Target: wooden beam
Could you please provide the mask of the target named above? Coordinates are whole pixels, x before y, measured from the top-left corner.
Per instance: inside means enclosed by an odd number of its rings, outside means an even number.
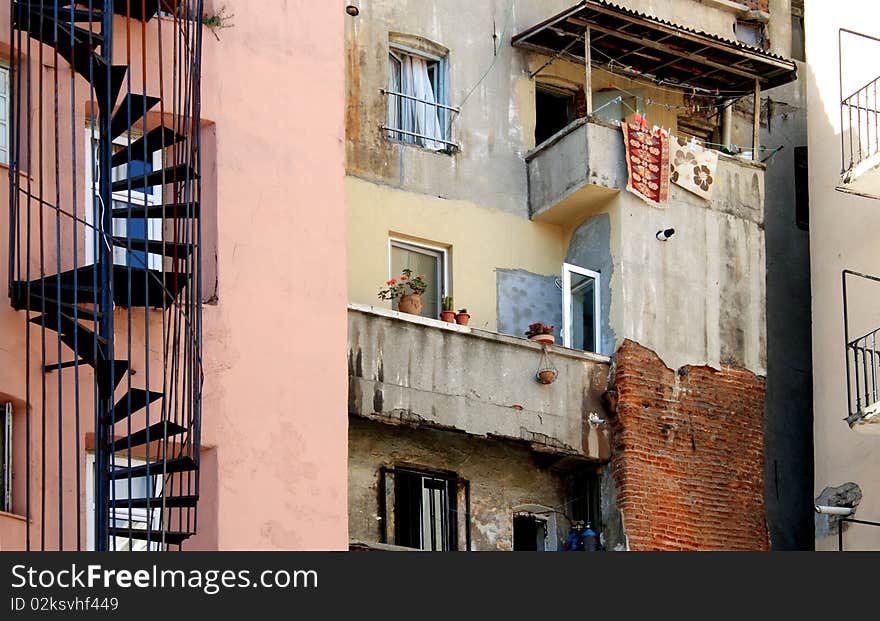
[[[759,140],[760,126],[761,100],[761,87],[760,82],[756,77],[755,82],[755,92],[754,96],[755,100],[754,104],[753,127],[753,150],[752,159],[755,161],[759,161],[759,148],[760,144]]]
[[[591,31],[590,27],[586,27],[584,35],[585,51],[585,87],[587,114],[592,114],[593,110],[592,87]]]

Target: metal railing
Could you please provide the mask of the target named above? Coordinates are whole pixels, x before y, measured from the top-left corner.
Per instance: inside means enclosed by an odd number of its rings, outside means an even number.
[[[880,278],[845,269],[842,274],[844,326],[846,362],[846,372],[849,420],[859,417],[869,408],[880,402],[880,342],[880,327],[854,339],[850,338],[849,302],[847,288],[847,277],[851,276],[880,284]]]
[[[842,100],[841,109],[843,120],[843,129],[841,133],[842,153],[842,175],[853,176],[860,164],[880,153],[880,107],[878,107],[878,93],[880,93],[880,76]]]
[[[418,98],[408,94],[380,88],[380,93],[387,97],[389,110],[395,107],[399,110],[398,119],[402,120],[403,102],[408,101],[413,102],[415,108],[414,113],[420,113],[436,115],[440,128],[441,135],[439,137],[405,129],[399,126],[392,126],[390,120],[380,126],[392,140],[423,146],[432,142],[440,143],[447,149],[460,150],[460,145],[452,140],[453,121],[460,112],[460,108],[436,102]],[[404,125],[401,121],[396,125]]]

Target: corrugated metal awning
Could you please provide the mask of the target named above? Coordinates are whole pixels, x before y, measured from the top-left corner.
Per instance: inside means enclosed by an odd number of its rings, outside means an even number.
[[[649,80],[655,83],[694,91],[698,94],[715,94],[733,96],[753,91],[757,80],[763,90],[794,81],[797,77],[795,62],[767,52],[758,48],[678,25],[602,0],[584,0],[571,8],[513,37],[514,46],[583,63],[585,56],[584,32],[588,26],[591,32],[591,65],[605,67]]]

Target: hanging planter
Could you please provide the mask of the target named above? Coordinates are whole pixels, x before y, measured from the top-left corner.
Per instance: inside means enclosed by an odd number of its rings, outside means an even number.
[[[558,376],[558,371],[550,359],[546,346],[543,349],[540,365],[535,376],[537,382],[544,385],[548,385],[554,383]]]

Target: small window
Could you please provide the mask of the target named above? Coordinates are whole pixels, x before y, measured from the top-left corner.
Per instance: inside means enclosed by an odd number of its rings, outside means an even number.
[[[599,353],[601,345],[600,316],[600,273],[568,264],[563,264],[563,343],[565,347]]]
[[[446,81],[446,59],[422,54],[410,49],[392,45],[389,54],[388,103],[387,136],[393,140],[437,151],[446,150],[455,145],[449,140],[453,109],[448,105]]]
[[[12,403],[4,403],[0,412],[0,460],[0,506],[0,512],[12,513],[12,451],[13,447],[12,438],[13,429],[12,408]]]
[[[454,477],[397,469],[394,476],[394,509],[395,541],[396,545],[430,551],[445,551],[457,549],[456,506],[456,481]]]
[[[156,551],[163,550],[165,546],[160,543],[128,538],[126,534],[130,530],[152,530],[157,531],[161,529],[161,509],[123,508],[111,508],[110,512],[111,526],[115,528],[115,536],[111,536],[109,547],[110,551]],[[129,490],[129,479],[121,479],[114,481],[111,487],[111,500],[122,500],[160,497],[162,492],[162,476],[131,478]],[[95,528],[95,458],[93,453],[89,453],[86,460],[87,550],[95,550],[94,532]],[[137,459],[129,459],[123,455],[115,455],[114,468],[126,468],[146,465],[145,461]]]
[[[97,176],[99,153],[97,135],[90,128],[87,132],[87,156],[85,170],[86,187],[85,198],[85,220],[90,226],[102,215],[104,207],[98,197],[100,189]],[[113,223],[113,236],[134,239],[162,240],[162,218],[114,218]],[[162,204],[162,187],[138,188],[136,184],[131,191],[125,190],[113,193],[112,210],[128,209]],[[130,265],[134,268],[162,269],[162,257],[155,254],[148,255],[143,251],[130,251],[125,248],[113,247],[114,263],[118,265]],[[132,160],[127,164],[113,168],[112,178],[114,182],[128,178],[130,168],[132,179],[162,169],[162,152],[157,150],[150,161]],[[97,235],[94,228],[87,227],[85,248],[86,264],[96,263]],[[129,146],[129,135],[126,134],[114,140],[114,152],[120,151]],[[140,135],[133,133],[130,138],[132,143],[139,139]]]
[[[575,93],[566,89],[556,88],[546,85],[537,85],[536,90],[536,106],[535,145],[540,144],[569,125],[575,119],[576,109]]]
[[[390,278],[399,278],[404,269],[410,269],[416,274],[425,274],[428,286],[422,297],[423,307],[422,316],[435,319],[439,318],[442,307],[442,298],[448,295],[447,251],[443,248],[399,240],[390,239]],[[397,303],[395,299],[393,308],[397,311]]]
[[[744,20],[737,20],[735,27],[735,33],[737,40],[748,45],[761,49],[765,49],[766,45],[764,25],[760,22]]]
[[[9,154],[10,149],[10,72],[8,68],[4,66],[0,66],[0,164],[8,165],[10,160]]]
[[[809,230],[809,183],[808,160],[808,151],[806,146],[803,146],[794,148],[794,155],[795,205],[796,211],[795,218],[797,227],[805,231]]]
[[[542,552],[547,550],[548,528],[547,520],[530,514],[514,515],[513,530],[513,551],[537,551]]]

